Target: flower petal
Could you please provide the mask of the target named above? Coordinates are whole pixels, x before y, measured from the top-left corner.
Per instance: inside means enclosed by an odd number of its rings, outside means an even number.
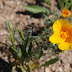
[[[69,27],[68,33],[69,31],[69,36],[66,40],[65,42],[67,42],[72,43],[72,28],[70,29]]]
[[[71,26],[71,25],[68,21],[63,19],[58,19],[60,20],[55,21],[53,25],[53,30],[55,33],[59,33],[60,32],[62,27],[66,27],[70,28]]]
[[[61,31],[61,24],[60,19],[56,21],[55,21],[53,25],[53,31],[57,33]]]
[[[72,43],[64,42],[62,43],[58,45],[60,46],[58,46],[60,50],[67,50],[71,49]]]
[[[49,41],[53,43],[54,44],[60,43],[64,41],[63,39],[59,37],[59,34],[54,34],[49,37]]]
[[[62,16],[66,18],[67,17],[70,15],[71,15],[71,13],[68,9],[64,9],[62,13]]]

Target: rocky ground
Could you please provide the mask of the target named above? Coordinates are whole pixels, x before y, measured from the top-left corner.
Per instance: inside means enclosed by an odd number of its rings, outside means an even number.
[[[36,16],[34,18],[34,15],[30,13],[27,13],[24,8],[25,5],[30,4],[35,4],[35,1],[33,0],[0,0],[0,57],[7,62],[8,62],[8,58],[6,52],[7,54],[7,49],[5,49],[5,48],[7,44],[9,32],[7,28],[8,28],[7,18],[9,18],[11,22],[12,23],[14,28],[22,29],[23,30],[27,28],[28,26],[32,25],[39,28],[39,27],[43,27],[44,26],[44,22],[43,18],[40,17],[40,18]],[[46,51],[45,50],[46,55],[42,57],[39,61],[42,63],[52,58],[57,57],[60,59],[58,62],[52,65],[49,65],[49,66],[45,68],[43,67],[39,69],[34,71],[35,72],[72,72],[72,49],[70,50],[61,52],[55,56],[51,56],[51,57],[48,56],[48,52]],[[56,5],[56,4],[55,0],[52,1],[53,0],[51,0],[53,4]],[[47,7],[50,7],[45,4],[44,5]],[[52,16],[50,15],[50,17],[54,17]]]

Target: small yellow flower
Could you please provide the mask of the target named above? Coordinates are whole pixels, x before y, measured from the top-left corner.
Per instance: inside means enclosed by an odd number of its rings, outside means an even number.
[[[66,18],[67,17],[71,15],[71,13],[68,9],[64,9],[62,12],[62,16]]]
[[[57,44],[58,42],[59,46],[58,44],[59,49],[63,50],[67,50],[71,49],[72,43],[72,28],[71,24],[67,21],[63,19],[58,19],[60,20],[55,21],[53,25],[53,31],[54,31],[53,35],[50,36],[49,41],[53,43],[53,44]]]

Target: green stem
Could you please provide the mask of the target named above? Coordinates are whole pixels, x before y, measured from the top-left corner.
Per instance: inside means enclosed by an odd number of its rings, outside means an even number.
[[[26,71],[25,67],[21,64],[20,63],[20,67],[22,71],[22,72],[26,72]]]
[[[28,65],[30,69],[30,72],[32,72],[32,69],[29,61]]]

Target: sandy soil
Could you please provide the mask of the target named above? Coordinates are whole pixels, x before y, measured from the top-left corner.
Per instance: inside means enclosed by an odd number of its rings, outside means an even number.
[[[9,31],[7,30],[8,26],[8,24],[6,18],[8,17],[13,25],[14,28],[22,29],[23,30],[27,28],[27,26],[32,25],[36,27],[43,27],[44,26],[44,22],[43,18],[40,17],[40,18],[35,17],[34,19],[33,14],[26,13],[25,9],[24,8],[25,5],[30,4],[35,4],[35,1],[33,0],[0,0],[0,51],[1,49],[0,53],[0,57],[6,61],[8,62],[8,58],[6,54],[7,51],[4,52],[5,49],[6,51],[5,47],[4,49],[1,48],[4,47],[8,39]],[[49,65],[49,66],[45,68],[43,67],[38,70],[33,71],[36,72],[72,72],[72,50],[68,50],[70,51],[64,51],[60,53],[55,56],[51,56],[51,57],[48,56],[48,52],[46,50],[46,55],[42,57],[39,61],[42,63],[52,58],[57,57],[60,59],[58,62],[52,65]],[[50,0],[52,1],[55,6],[56,4],[55,0],[54,1]],[[3,50],[3,52],[1,51]]]

